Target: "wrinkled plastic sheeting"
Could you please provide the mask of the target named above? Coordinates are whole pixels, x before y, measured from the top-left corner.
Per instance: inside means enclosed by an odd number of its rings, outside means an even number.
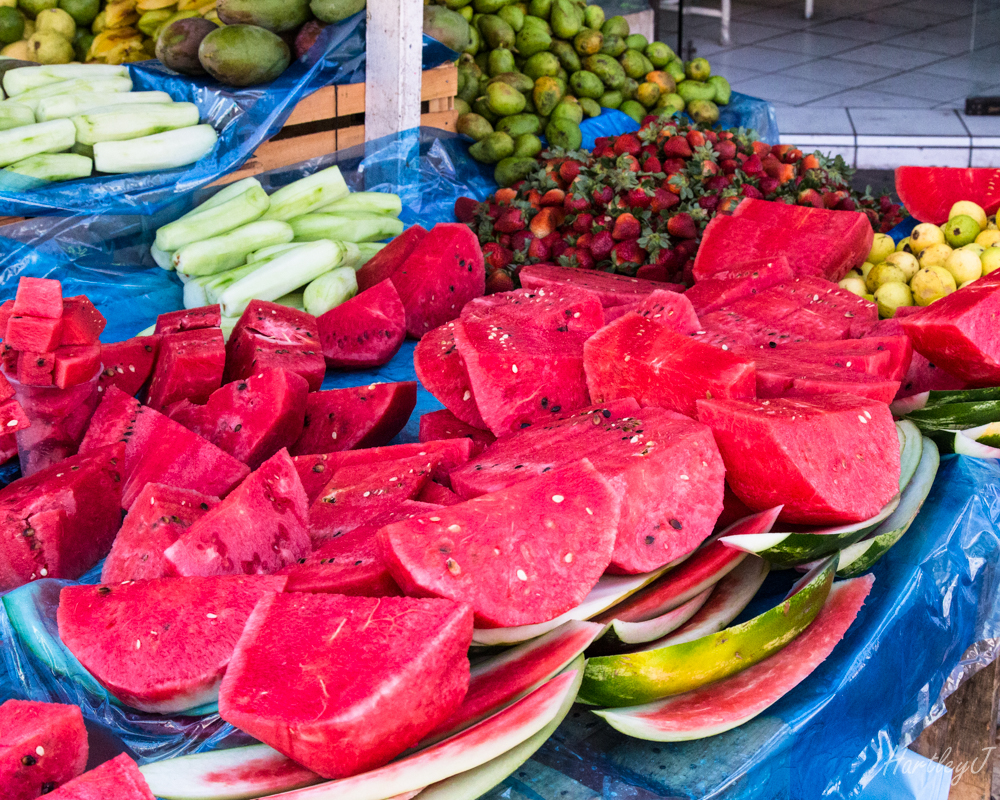
[[[191,102],[198,106],[202,121],[212,124],[220,134],[214,151],[193,165],[165,171],[123,175],[105,175],[76,181],[47,183],[0,169],[0,214],[22,216],[53,214],[153,214],[180,196],[214,182],[242,165],[262,143],[280,130],[299,101],[325,86],[364,82],[365,78],[365,14],[364,10],[337,24],[326,27],[313,47],[270,84],[240,89],[225,87],[211,79],[177,75],[157,60],[128,64],[135,91],[163,90],[177,102]],[[425,34],[423,38],[423,70],[457,59],[458,54]]]

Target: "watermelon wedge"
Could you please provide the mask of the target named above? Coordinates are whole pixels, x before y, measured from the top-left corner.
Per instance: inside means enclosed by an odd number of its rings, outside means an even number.
[[[585,459],[578,464],[556,470],[508,488],[382,528],[378,534],[393,577],[406,593],[445,597],[471,605],[480,626],[505,627],[546,622],[577,606],[594,586],[610,562],[618,519],[619,501],[607,481]]]
[[[444,410],[425,413],[421,416],[419,426],[419,439],[421,443],[427,443],[432,441],[457,439],[462,440],[467,439],[471,444],[470,457],[474,457],[489,445],[496,440],[496,436],[489,431],[472,427],[462,422],[450,411]]]
[[[456,321],[451,321],[423,335],[414,352],[414,365],[416,374],[422,386],[426,389],[462,422],[472,427],[485,429],[486,425],[478,409],[466,368],[455,339]]]
[[[815,395],[845,393],[887,404],[891,403],[899,389],[900,381],[878,378],[863,372],[858,372],[845,366],[837,367],[798,358],[792,350],[790,355],[777,352],[763,350],[753,354],[756,370],[756,394],[758,399],[771,399],[781,397],[807,397]]]
[[[404,265],[411,254],[427,235],[427,231],[420,225],[412,225],[401,234],[395,237],[381,250],[377,253],[357,271],[356,276],[359,292],[364,292],[384,281]]]
[[[595,270],[582,270],[577,268],[556,266],[551,264],[530,264],[525,266],[517,273],[523,288],[535,290],[566,285],[585,290],[597,296],[604,308],[637,303],[655,291],[664,291],[664,283],[646,280]]]
[[[828,341],[816,341],[792,343],[778,346],[774,353],[790,355],[800,359],[824,364],[831,367],[838,367],[864,373],[887,380],[902,380],[910,366],[913,354],[912,342],[906,335],[891,336],[873,336],[868,338]]]
[[[221,717],[326,778],[344,777],[379,767],[421,739],[455,711],[467,691],[469,679],[467,649],[471,640],[472,616],[468,607],[447,601],[400,598],[364,598],[329,595],[275,594],[263,598],[249,619],[222,684],[219,701]]]
[[[400,382],[396,383],[377,383],[366,386],[312,392],[307,395],[303,433],[289,450],[294,456],[373,447],[387,444],[405,425],[416,404],[416,382]]]
[[[307,530],[308,516],[306,495],[287,451],[283,449],[266,461],[217,506],[191,525],[163,554],[179,575],[197,576],[271,573],[307,555],[311,548]]]
[[[958,201],[973,201],[983,207],[987,215],[995,214],[1000,207],[1000,169],[986,168],[959,168],[902,166],[895,169],[895,181],[896,191],[903,205],[910,215],[921,221],[940,225],[947,222],[951,207]]]
[[[875,578],[867,576],[834,584],[824,605],[810,626],[781,651],[741,673],[715,684],[649,704],[623,709],[594,711],[616,729],[632,737],[656,741],[685,741],[715,735],[743,724],[763,712],[805,679],[828,657],[854,621],[870,591]]]
[[[63,298],[61,345],[98,345],[100,336],[106,325],[106,320],[85,295]],[[6,330],[4,325],[0,331]]]
[[[698,315],[704,314],[721,309],[740,299],[753,295],[778,283],[793,278],[794,274],[784,254],[773,258],[755,259],[715,273],[711,277],[700,281],[686,291],[684,295],[692,305]]]
[[[100,684],[125,705],[147,712],[168,714],[202,706],[217,699],[219,687],[241,633],[256,603],[267,593],[283,591],[287,579],[279,576],[171,578],[96,586],[87,585],[67,586],[61,591],[57,616],[60,639]]]
[[[88,757],[88,739],[80,708],[74,705],[24,701],[11,699],[0,705],[0,787],[3,787],[5,800],[33,800],[83,773]]]
[[[696,689],[740,673],[783,648],[809,626],[823,607],[833,582],[836,558],[831,558],[821,563],[799,581],[781,604],[741,624],[690,642],[625,655],[596,657],[588,660],[580,696],[583,701],[609,707],[633,706]]]
[[[148,391],[147,404],[160,412],[174,402],[185,399],[195,403],[205,403],[211,394],[221,386],[226,359],[225,341],[220,328],[205,328],[164,335],[161,339],[156,363]]]
[[[38,317],[18,315],[12,315],[8,321],[4,340],[7,345],[19,351],[26,351],[38,354],[49,352],[58,347],[61,341],[61,319],[57,318],[53,319]]]
[[[388,565],[376,536],[379,524],[370,524],[356,528],[341,536],[320,543],[312,553],[280,571],[288,577],[287,592],[313,592],[372,597],[387,596],[399,596],[403,594],[389,572]],[[409,510],[402,506],[393,514],[386,515],[386,522],[402,519],[420,512],[415,509]]]
[[[63,310],[62,288],[60,281],[54,279],[38,278],[23,276],[19,280],[12,310],[13,314],[43,318],[58,319],[62,316]]]
[[[316,318],[323,354],[328,367],[353,369],[377,367],[387,363],[398,351],[405,337],[405,311],[397,291],[391,281],[383,281]]]
[[[221,324],[221,307],[217,304],[197,308],[183,309],[158,315],[155,326],[154,333],[160,335],[210,328],[218,328]]]
[[[127,754],[122,754],[83,774],[46,796],[53,800],[155,800],[145,780],[134,761]]]
[[[460,503],[463,499],[452,490],[434,481],[429,481],[416,497],[417,501],[432,503],[438,505],[448,506]]]
[[[129,396],[135,396],[151,376],[158,352],[161,336],[142,336],[120,342],[102,345],[101,356],[103,370],[99,378],[98,389],[99,393],[106,393],[108,387],[113,386]]]
[[[702,315],[700,319],[702,330],[695,333],[692,338],[720,349],[744,352],[765,348],[772,349],[782,344],[803,341],[814,338],[816,333],[811,337],[793,334],[784,329],[779,325],[768,325],[734,313],[726,309]]]
[[[689,335],[700,329],[700,323],[693,307],[688,299],[684,295],[670,291],[659,289],[649,294],[636,308],[636,312],[642,316],[665,327],[684,335]]]
[[[602,655],[632,651],[637,645],[661,639],[686,623],[703,607],[713,592],[713,587],[709,587],[685,602],[658,615],[646,620],[631,622],[614,621],[599,642],[592,648],[591,655]]]

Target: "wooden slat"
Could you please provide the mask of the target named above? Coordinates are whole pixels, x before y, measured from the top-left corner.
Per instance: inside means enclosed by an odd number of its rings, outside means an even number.
[[[321,89],[299,102],[286,122],[286,126],[301,124],[337,117],[336,87],[330,86]]]
[[[353,114],[364,113],[365,109],[365,84],[349,84],[335,87],[337,91],[337,112],[338,116],[348,116]]]
[[[361,125],[341,129],[337,131],[337,150],[343,150],[356,145],[361,144],[365,141],[365,126]]]
[[[0,216],[0,226],[12,224],[24,221],[26,219],[22,217],[8,216]]]
[[[456,129],[458,113],[455,109],[446,111],[421,115],[421,126],[437,128],[454,132]]]
[[[452,99],[452,108],[454,97],[457,93],[457,67],[453,64],[447,64],[437,68],[425,71],[422,76],[421,93],[421,101],[427,101],[441,99]],[[346,116],[365,112],[365,84],[351,84],[336,87],[337,93],[336,116]]]
[[[335,130],[263,143],[249,160],[237,171],[225,176],[213,185],[222,185],[244,178],[334,152],[338,149]]]

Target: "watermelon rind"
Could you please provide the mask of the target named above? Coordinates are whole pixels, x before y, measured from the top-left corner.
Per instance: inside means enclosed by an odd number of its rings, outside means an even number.
[[[812,625],[787,648],[739,675],[690,693],[634,707],[594,711],[613,727],[630,737],[653,741],[690,741],[719,734],[744,724],[765,711],[809,676],[830,654],[853,623],[870,590],[874,578],[868,577],[833,584],[823,608]]]
[[[147,764],[140,769],[154,795],[165,800],[246,800],[259,797],[266,792],[283,791],[300,788],[322,782],[323,778],[297,764],[269,746],[261,744],[244,747],[200,753]]]
[[[756,664],[784,647],[808,626],[819,612],[826,600],[833,582],[837,559],[832,557],[822,562],[793,587],[790,593],[780,604],[745,622],[690,642],[626,655],[594,657],[588,661],[580,694],[581,698],[595,705],[616,707],[636,705],[689,691],[736,674]]]
[[[420,793],[421,800],[475,800],[510,776],[536,752],[555,731],[569,712],[573,705],[574,695],[569,695],[554,719],[538,732],[502,755],[478,767],[429,786]],[[582,680],[584,661],[583,655],[578,655],[566,668],[576,671]]]
[[[545,728],[559,716],[576,695],[582,680],[582,670],[567,670],[504,710],[455,736],[413,755],[361,774],[281,794],[282,800],[380,800],[416,790],[478,767],[511,750]]]
[[[1000,387],[982,387],[984,388],[949,390],[931,390],[900,399],[892,403],[890,407],[895,416],[905,416],[913,412],[938,408],[957,403],[967,403],[1000,400]]]
[[[899,488],[902,493],[912,479],[922,456],[923,438],[918,428],[911,421],[903,420],[896,423],[897,433],[900,439],[900,455],[901,467]]]
[[[1000,458],[1000,447],[994,445],[1000,444],[1000,423],[989,423],[979,427],[956,432],[953,445],[954,453],[982,459],[995,459]]]
[[[515,645],[536,638],[551,631],[569,621],[589,619],[612,607],[657,579],[679,561],[651,572],[637,575],[606,575],[601,578],[580,605],[547,622],[512,627],[475,629],[473,633],[473,645],[486,646]]]
[[[646,644],[639,651],[655,650],[666,646],[689,642],[722,630],[737,618],[755,596],[769,573],[770,565],[761,558],[749,555],[736,568],[716,584],[709,599],[687,624],[663,638]]]
[[[930,492],[940,464],[939,448],[929,439],[924,439],[921,458],[915,474],[903,493],[898,508],[869,537],[842,550],[839,556],[837,575],[841,577],[853,577],[870,569],[907,531],[913,522]]]
[[[619,620],[612,622],[608,632],[601,640],[602,648],[613,646],[615,642],[624,645],[642,644],[662,638],[690,620],[707,601],[714,588],[713,584],[693,598],[657,617],[639,622],[626,622]]]
[[[954,402],[932,407],[928,407],[908,413],[907,417],[925,434],[946,431],[966,430],[1000,420],[1000,400],[980,400],[978,401]]]

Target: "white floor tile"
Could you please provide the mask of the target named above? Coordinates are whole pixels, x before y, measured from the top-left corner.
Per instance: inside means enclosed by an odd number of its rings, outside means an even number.
[[[859,47],[859,42],[841,37],[824,36],[808,31],[803,31],[788,34],[766,40],[763,44],[767,48],[808,55],[816,58],[842,53]]]
[[[979,149],[973,148],[971,156],[971,167],[1000,167],[1000,148],[990,149]]]
[[[944,56],[940,54],[896,46],[892,44],[882,43],[859,47],[836,55],[837,59],[869,64],[877,66],[890,65],[902,70],[916,69],[933,62],[943,60]]]
[[[874,24],[861,20],[846,19],[828,23],[811,29],[811,32],[823,35],[833,35],[856,40],[860,43],[871,42],[883,42],[910,33],[907,29],[883,24]]]
[[[969,87],[962,82],[952,78],[937,76],[919,72],[908,72],[901,75],[873,82],[865,87],[869,90],[909,96],[926,101],[928,106],[965,96]]]
[[[741,92],[765,99],[776,99],[787,103],[798,104],[805,103],[836,90],[836,87],[814,81],[801,80],[778,74],[762,76],[734,84],[734,88]]]
[[[853,135],[854,131],[850,118],[844,108],[836,109],[819,109],[808,107],[803,107],[783,109],[777,113],[778,129],[783,134],[820,134]]]
[[[928,166],[969,167],[970,148],[924,148],[898,147],[857,147],[856,165],[857,169],[892,169],[904,165]]]
[[[760,72],[769,73],[787,70],[812,60],[812,56],[802,54],[770,49],[765,46],[754,45],[730,50],[715,55],[713,62],[728,66],[733,69],[741,69],[746,68]]]
[[[884,79],[898,73],[901,68],[893,68],[888,65],[876,65],[860,62],[843,60],[835,58],[827,58],[803,64],[786,71],[796,77],[819,80],[828,83],[836,83],[848,89],[866,85],[880,79]]]
[[[953,112],[928,110],[923,113],[915,114],[908,110],[891,108],[875,109],[856,109],[852,107],[850,113],[855,132],[859,135],[906,135],[951,136],[968,137],[968,132],[962,122]]]
[[[821,108],[836,107],[853,109],[858,108],[885,109],[910,108],[918,109],[927,107],[924,101],[912,98],[871,91],[863,88],[849,90],[820,98],[807,103],[804,107],[814,107]]]

